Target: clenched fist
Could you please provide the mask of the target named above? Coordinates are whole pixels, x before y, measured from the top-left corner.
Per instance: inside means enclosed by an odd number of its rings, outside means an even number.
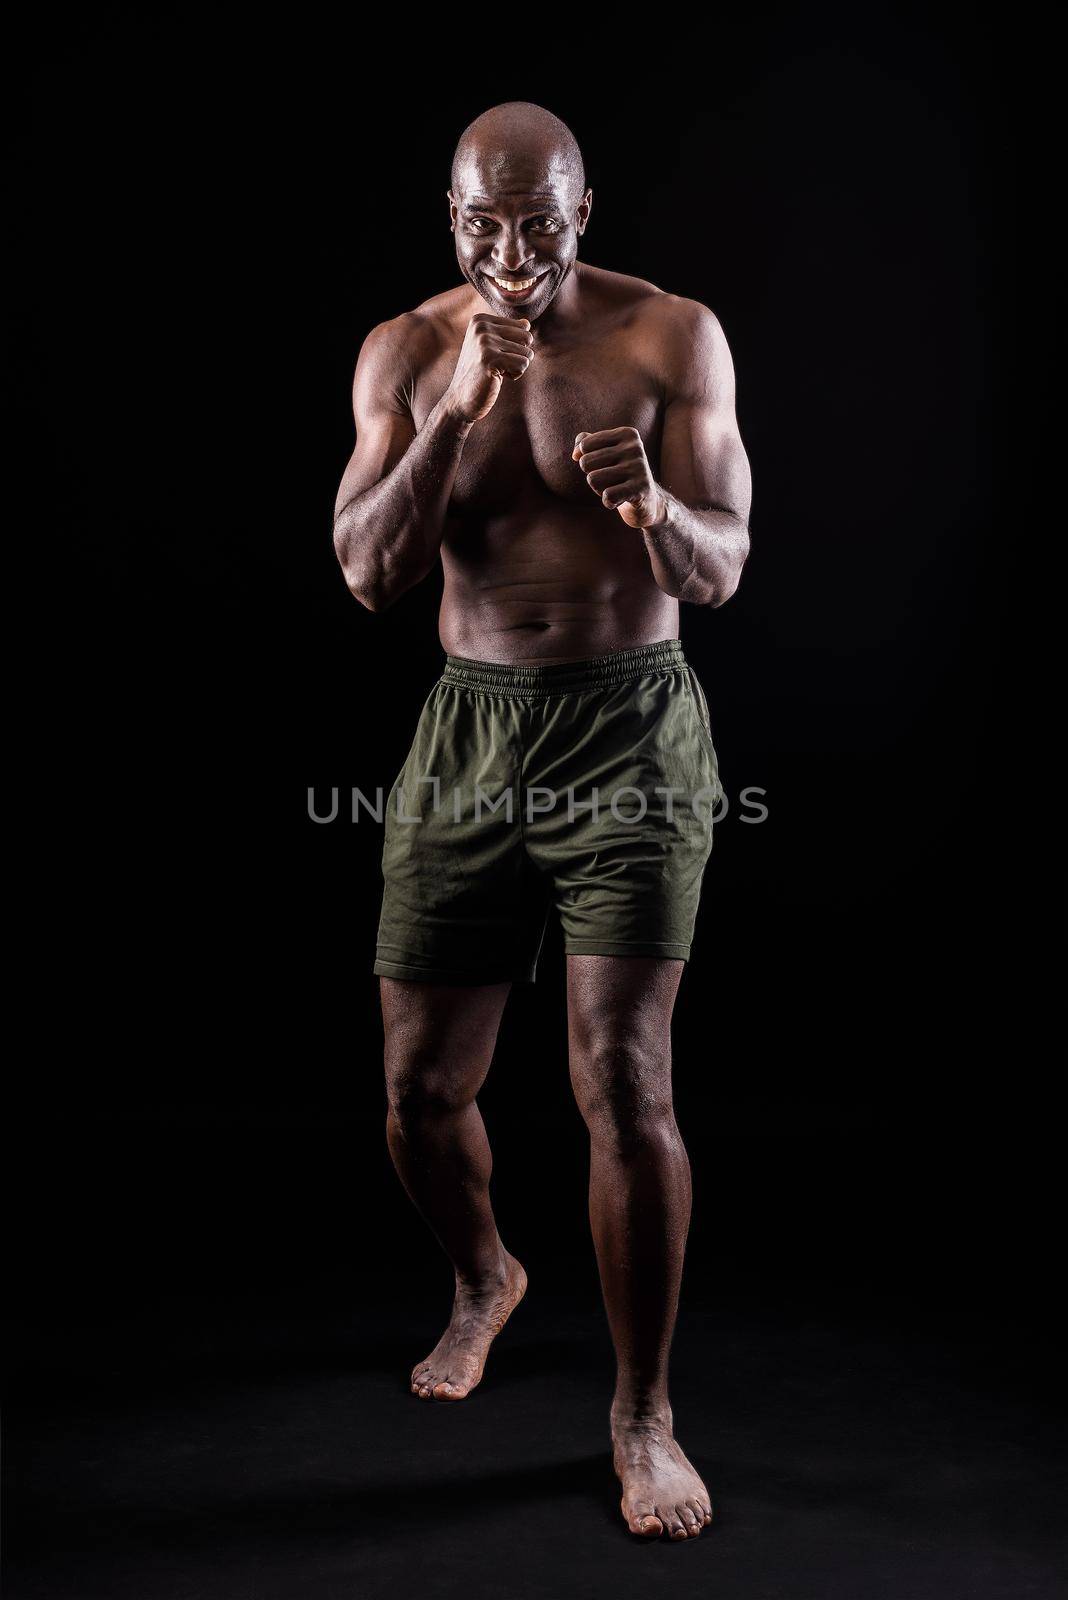
[[[644,528],[662,520],[666,510],[664,498],[653,477],[638,430],[627,425],[597,432],[580,432],[576,437],[573,456],[586,476],[589,486],[609,509],[615,509],[631,528]]]
[[[533,342],[529,321],[525,319],[511,319],[480,312],[474,315],[468,325],[448,393],[452,398],[460,415],[470,422],[478,421],[487,415],[497,399],[505,377],[515,380],[521,377],[534,357]]]

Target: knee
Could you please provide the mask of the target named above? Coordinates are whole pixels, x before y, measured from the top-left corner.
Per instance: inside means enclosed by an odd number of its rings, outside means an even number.
[[[436,1122],[466,1108],[474,1097],[459,1075],[441,1057],[440,1049],[432,1048],[430,1042],[403,1036],[386,1040],[385,1071],[387,1098],[390,1113],[403,1132],[416,1131],[422,1126]]]
[[[604,1038],[588,1040],[572,1068],[577,1103],[594,1143],[610,1146],[618,1154],[631,1156],[647,1145],[668,1142],[678,1138],[671,1091],[669,1050],[661,1044],[638,1037],[625,1040]]]

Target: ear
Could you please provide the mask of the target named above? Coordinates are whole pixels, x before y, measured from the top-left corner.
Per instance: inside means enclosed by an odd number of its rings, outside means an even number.
[[[587,189],[577,209],[576,216],[576,233],[581,237],[586,228],[592,207],[592,189]]]
[[[458,210],[456,202],[451,189],[447,193],[447,197],[450,203],[450,230],[454,232],[458,214]]]

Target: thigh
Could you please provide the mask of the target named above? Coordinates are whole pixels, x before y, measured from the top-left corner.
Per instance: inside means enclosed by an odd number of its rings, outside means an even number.
[[[380,993],[385,1043],[385,1064],[388,1087],[397,1091],[416,1088],[464,1101],[474,1096],[484,1081],[490,1066],[499,1026],[511,985],[507,982],[462,986],[380,978]]]
[[[382,977],[428,984],[477,985],[534,979],[548,911],[545,889],[524,850],[517,805],[519,753],[516,706],[507,699],[467,690],[442,680],[424,705],[409,754],[386,802],[382,862],[384,881],[374,971]]]
[[[566,956],[569,1053],[572,1081],[580,1104],[589,1097],[615,1093],[628,1086],[636,1092],[669,1089],[671,1064],[670,1039],[671,1019],[684,965],[681,959],[579,955]]]
[[[534,818],[526,830],[527,851],[552,884],[568,954],[689,960],[703,877],[712,847],[712,809],[720,792],[717,763],[688,671],[680,669],[562,699],[538,751],[555,792],[567,798]]]

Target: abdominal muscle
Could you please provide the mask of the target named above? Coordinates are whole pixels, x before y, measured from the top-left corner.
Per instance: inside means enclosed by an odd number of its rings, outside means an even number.
[[[444,590],[439,617],[439,638],[446,653],[480,661],[516,664],[545,664],[575,660],[678,637],[678,602],[657,588],[640,531],[628,528],[616,514],[561,506],[548,515],[459,522],[442,543]]]

